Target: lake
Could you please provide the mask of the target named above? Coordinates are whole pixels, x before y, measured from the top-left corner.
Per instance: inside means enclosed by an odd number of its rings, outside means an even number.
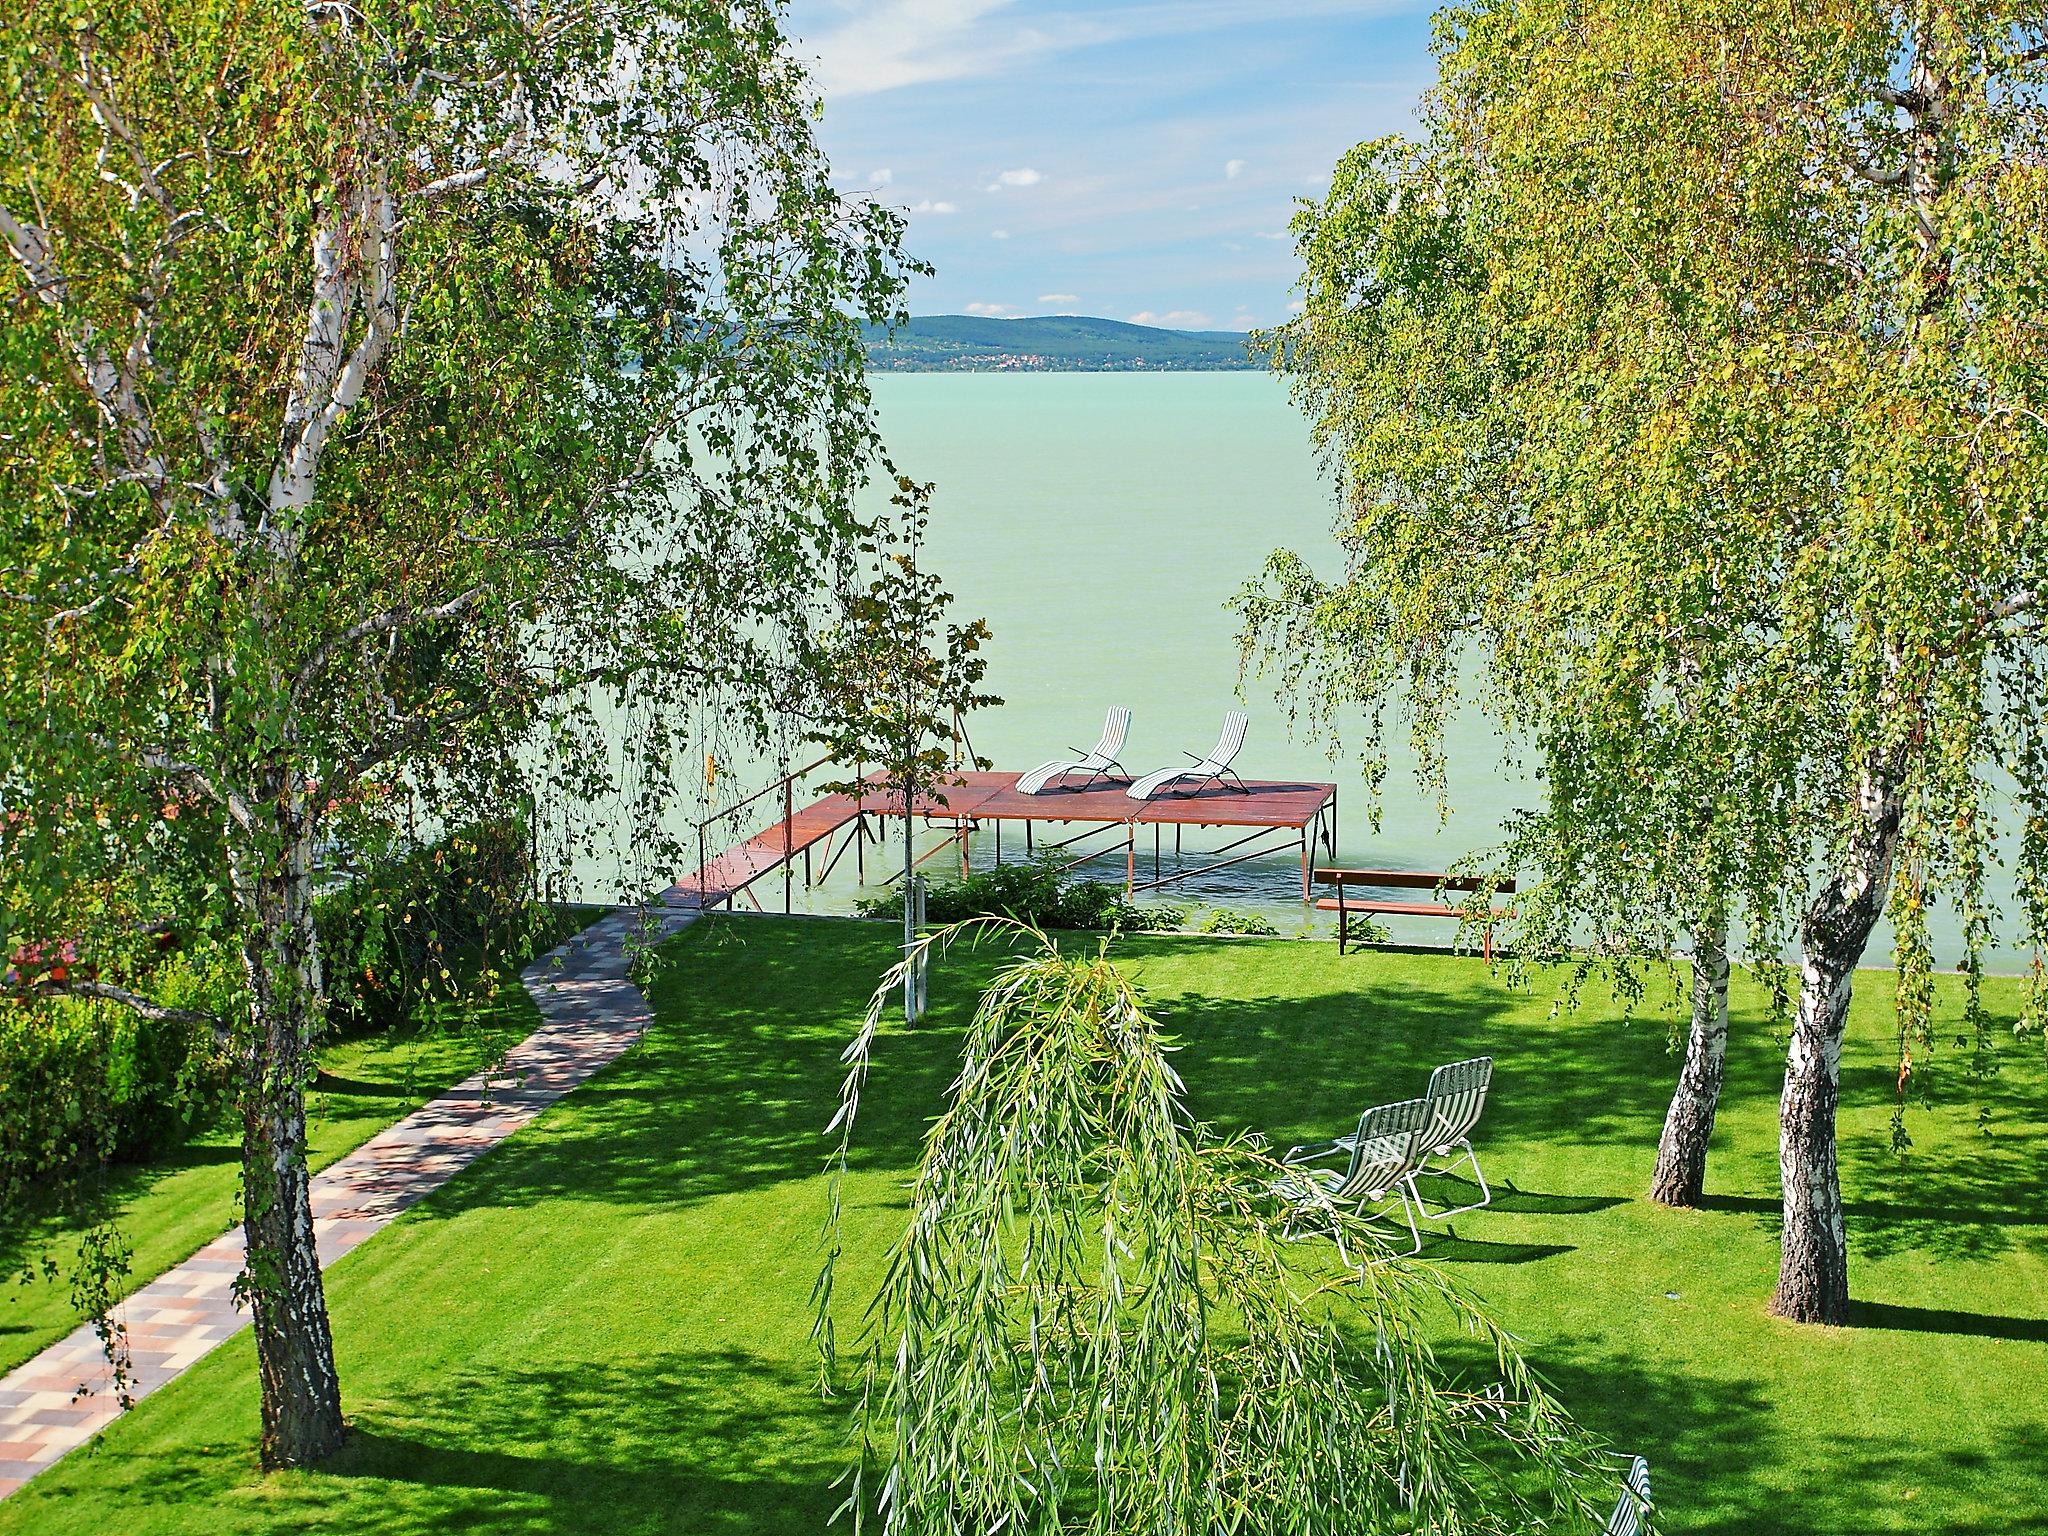
[[[908,473],[936,483],[931,556],[965,614],[986,616],[994,632],[988,686],[1006,702],[969,723],[976,748],[1002,768],[1026,768],[1071,746],[1092,746],[1108,704],[1129,706],[1134,720],[1123,762],[1137,774],[1209,750],[1226,710],[1240,705],[1236,620],[1227,603],[1277,547],[1292,547],[1332,573],[1339,564],[1332,531],[1337,502],[1310,445],[1308,426],[1279,381],[1259,373],[1091,374],[900,374],[875,380],[885,434]],[[1523,780],[1503,770],[1501,744],[1482,723],[1462,722],[1452,741],[1455,811],[1446,826],[1405,774],[1389,779],[1381,832],[1371,833],[1355,745],[1335,762],[1315,743],[1292,738],[1270,682],[1247,678],[1241,699],[1251,723],[1239,770],[1252,779],[1329,779],[1339,783],[1340,857],[1347,862],[1432,869],[1493,839]],[[1301,923],[1298,855],[1242,865],[1186,887],[1202,900],[1260,912],[1288,929]],[[1418,919],[1418,933],[1447,938],[1450,925]]]
[[[1531,790],[1496,731],[1469,710],[1450,729],[1451,815],[1443,821],[1398,751],[1383,793],[1381,827],[1371,828],[1355,740],[1333,761],[1317,743],[1291,737],[1269,681],[1246,678],[1240,701],[1235,619],[1226,604],[1275,548],[1292,547],[1332,574],[1340,563],[1331,530],[1337,503],[1310,445],[1308,424],[1274,377],[1241,373],[883,373],[872,380],[885,435],[904,472],[935,485],[928,561],[954,592],[959,617],[985,616],[993,631],[987,687],[1005,703],[969,719],[974,747],[1001,769],[1021,771],[1068,748],[1092,746],[1111,703],[1134,712],[1124,763],[1138,774],[1210,748],[1226,709],[1245,707],[1251,727],[1238,767],[1249,778],[1335,780],[1341,807],[1339,862],[1434,870],[1497,839],[1503,819]],[[1288,852],[1200,878],[1159,897],[1258,912],[1287,933],[1302,929],[1298,853]],[[806,911],[848,911],[857,892],[849,861],[829,882],[795,900]],[[1451,923],[1409,918],[1388,924],[1402,940],[1443,943]],[[721,801],[759,783],[757,765],[722,787]],[[770,879],[759,888],[763,903],[779,906],[782,884]],[[1889,936],[1879,934],[1868,953],[1873,962],[1889,958]],[[1098,871],[1121,882],[1121,850]],[[2014,969],[2025,957],[2000,953],[2000,969]],[[1937,926],[1937,940],[1953,942],[1953,923]],[[990,856],[985,837],[976,842],[977,863]],[[1237,834],[1205,833],[1211,847]],[[1188,866],[1202,862],[1190,837]]]

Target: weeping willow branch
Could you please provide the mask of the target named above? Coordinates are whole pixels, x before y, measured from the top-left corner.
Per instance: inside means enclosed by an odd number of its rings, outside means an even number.
[[[967,1026],[960,1071],[915,1172],[907,1227],[892,1249],[853,1361],[855,1458],[841,1512],[891,1533],[1082,1532],[1524,1532],[1591,1516],[1597,1449],[1542,1387],[1505,1332],[1434,1267],[1398,1260],[1366,1221],[1338,1217],[1349,1251],[1373,1256],[1356,1271],[1334,1263],[1334,1244],[1285,1239],[1286,1213],[1268,1193],[1283,1170],[1255,1137],[1220,1138],[1189,1115],[1167,1040],[1107,951],[1065,954],[1042,934],[1008,920],[979,919],[931,932],[882,981],[847,1053],[830,1199],[828,1256],[813,1297],[826,1390],[842,1374],[833,1321],[845,1175],[886,1001],[909,965],[966,937],[1016,944]],[[1436,1345],[1456,1338],[1456,1364]]]

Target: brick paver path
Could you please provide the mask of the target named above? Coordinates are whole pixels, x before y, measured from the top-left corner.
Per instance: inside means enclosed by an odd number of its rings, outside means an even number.
[[[645,999],[626,976],[625,940],[643,919],[635,912],[606,917],[526,969],[521,977],[545,1023],[499,1064],[462,1082],[330,1166],[312,1181],[312,1207],[321,1262],[330,1265],[637,1042],[649,1019]],[[0,1499],[93,1435],[120,1414],[103,1352],[90,1327],[82,1326],[0,1380]],[[120,1308],[132,1358],[131,1396],[140,1400],[250,1323],[231,1295],[244,1258],[239,1226],[129,1296]],[[661,937],[679,931],[696,913],[674,904],[647,913]]]

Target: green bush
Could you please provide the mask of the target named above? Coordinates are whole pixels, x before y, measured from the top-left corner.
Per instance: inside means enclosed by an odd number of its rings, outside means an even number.
[[[39,998],[0,1009],[0,1194],[8,1200],[31,1185],[67,1179],[108,1161],[138,1159],[182,1140],[224,1101],[228,1087],[227,1064],[210,1030],[198,1025],[146,1019],[118,1004]],[[161,970],[159,994],[172,1005],[217,1010],[239,993],[232,952],[210,950],[172,957]]]
[[[1196,930],[1201,933],[1250,936],[1277,936],[1278,930],[1272,922],[1260,915],[1219,908],[1210,911]]]
[[[454,996],[466,982],[524,954],[546,914],[525,898],[530,867],[527,840],[518,822],[504,821],[461,828],[441,840],[367,868],[316,903],[316,923],[325,972],[330,1023],[347,1029],[386,1028],[412,1018],[421,1002]]]
[[[231,1086],[225,1056],[209,1029],[142,1018],[118,1004],[38,998],[0,1008],[0,1197],[9,1198],[32,1185],[69,1179],[112,1160],[137,1160],[177,1145],[225,1103]],[[420,1017],[425,1004],[489,988],[499,966],[525,959],[549,915],[523,898],[528,868],[525,839],[515,823],[468,827],[397,859],[382,860],[316,902],[315,920],[324,960],[332,1028],[385,1028]],[[163,1003],[233,1021],[247,1012],[241,955],[230,942],[188,936],[149,964],[144,992]]]
[[[1030,862],[994,866],[957,879],[939,879],[928,884],[925,915],[930,923],[941,924],[978,916],[1008,916],[1041,928],[1142,931],[1169,931],[1180,928],[1188,916],[1185,908],[1166,904],[1140,905],[1126,901],[1118,887],[1098,880],[1063,881],[1058,856],[1046,855]],[[865,917],[888,917],[901,913],[900,887],[865,894],[856,901],[856,910]]]

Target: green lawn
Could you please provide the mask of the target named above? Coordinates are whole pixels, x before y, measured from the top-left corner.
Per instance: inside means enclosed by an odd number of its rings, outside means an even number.
[[[513,980],[501,986],[489,1004],[465,1010],[458,1026],[443,1004],[406,1033],[376,1032],[332,1040],[319,1050],[320,1075],[308,1097],[308,1161],[316,1171],[340,1158],[538,1026],[540,1019],[524,989]],[[239,1222],[240,1128],[231,1111],[184,1145],[140,1163],[111,1167],[95,1208],[114,1222],[132,1251],[127,1291],[141,1286]],[[70,1300],[69,1268],[78,1244],[72,1221],[58,1212],[30,1210],[6,1213],[0,1229],[0,1375],[9,1371],[76,1327],[79,1320]],[[566,908],[540,937],[543,950],[585,926],[595,909]],[[55,1280],[41,1266],[47,1257],[61,1266]]]
[[[1985,1091],[1937,1064],[1940,1104],[1914,1117],[1915,1155],[1902,1169],[1888,1153],[1889,1039],[1884,977],[1867,977],[1845,1063],[1844,1159],[1861,1327],[1794,1329],[1763,1314],[1774,1271],[1776,1042],[1761,1027],[1738,1029],[1706,1213],[1661,1212],[1641,1200],[1670,1071],[1661,1021],[1622,1026],[1600,1007],[1553,1017],[1549,992],[1509,993],[1474,960],[1367,953],[1340,959],[1329,944],[1160,938],[1126,942],[1161,1015],[1187,1044],[1179,1061],[1199,1112],[1222,1126],[1260,1126],[1283,1142],[1340,1129],[1366,1100],[1415,1094],[1433,1061],[1483,1051],[1498,1058],[1496,1089],[1479,1148],[1501,1193],[1493,1209],[1460,1218],[1436,1254],[1492,1303],[1587,1422],[1654,1461],[1668,1532],[2048,1532],[2048,1223],[2038,1187],[2048,1141],[2048,1080],[2035,1045],[2008,1046],[2004,1072]],[[256,1408],[251,1341],[242,1336],[0,1508],[0,1532],[523,1531],[800,1533],[824,1528],[843,1445],[841,1408],[818,1401],[806,1328],[825,1186],[819,1169],[843,1043],[892,942],[886,925],[742,917],[702,923],[675,941],[647,1043],[334,1268],[330,1285],[353,1440],[327,1470],[258,1480],[253,1467]],[[935,978],[936,1028],[884,1040],[848,1201],[854,1261],[842,1279],[847,1332],[901,1213],[901,1180],[954,1067],[958,1023],[986,961],[956,955]]]

